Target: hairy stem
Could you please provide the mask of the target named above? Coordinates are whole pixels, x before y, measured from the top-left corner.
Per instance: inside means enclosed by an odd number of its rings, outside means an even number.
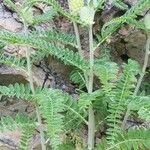
[[[79,53],[82,58],[82,51],[80,37],[78,27],[76,22],[73,22],[74,30],[76,36],[76,40],[78,48]]]
[[[94,76],[93,72],[94,58],[93,43],[93,35],[92,26],[93,28],[92,24],[89,28],[89,40],[90,56],[90,69],[89,76],[88,89],[88,93],[92,93],[93,89],[93,76]],[[88,130],[88,149],[91,150],[94,148],[94,144],[95,130],[95,120],[93,108],[91,105],[89,108],[89,119],[88,123],[89,121]]]
[[[137,85],[134,92],[134,95],[138,95],[137,94],[141,85],[143,79],[146,72],[146,70],[148,63],[149,58],[150,46],[150,36],[149,34],[147,40],[146,44],[146,48],[145,55],[144,64],[142,70],[142,72],[139,79],[137,83]]]
[[[136,96],[137,95],[141,85],[143,79],[146,72],[146,70],[148,63],[150,52],[150,36],[149,34],[147,40],[146,44],[146,48],[144,62],[142,70],[142,73],[141,73],[136,86],[135,90],[133,95]],[[124,129],[127,120],[130,114],[131,107],[129,102],[128,108],[127,106],[127,110],[123,121],[123,127]]]
[[[35,93],[34,85],[33,81],[32,68],[32,64],[30,58],[30,50],[28,46],[26,49],[27,68],[29,77],[29,80],[30,86],[33,96]],[[40,107],[36,106],[36,111],[38,122],[40,126],[39,130],[40,130],[41,145],[42,149],[42,150],[46,150],[46,147],[45,142],[43,129],[41,128],[42,122],[42,120],[40,114],[39,108]],[[24,24],[24,33],[26,36],[28,31],[27,30],[27,26],[25,22]]]
[[[76,22],[73,22],[74,30],[76,36],[76,40],[78,48],[78,51],[82,59],[83,57],[82,50],[80,38],[78,27]],[[84,72],[85,84],[88,89],[88,87],[87,83],[88,79],[87,74]]]

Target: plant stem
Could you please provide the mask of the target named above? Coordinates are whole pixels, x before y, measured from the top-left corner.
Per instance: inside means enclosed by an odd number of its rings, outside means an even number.
[[[134,95],[138,95],[137,94],[141,85],[143,79],[146,72],[146,70],[148,63],[149,58],[150,46],[150,36],[149,34],[147,40],[146,44],[146,48],[145,55],[144,64],[142,70],[142,72],[139,79],[136,87],[134,93]]]
[[[80,37],[78,27],[76,22],[73,22],[74,30],[76,36],[76,40],[78,48],[79,53],[82,58],[83,56],[82,55],[82,51]]]
[[[94,56],[93,39],[93,30],[92,32],[93,25],[90,25],[89,32],[89,39],[90,55],[90,67],[89,78],[88,80],[88,76],[86,72],[84,72],[85,82],[86,88],[87,86],[88,93],[92,93],[93,89],[93,72]],[[88,149],[91,150],[94,148],[94,144],[95,130],[95,118],[93,108],[91,105],[89,108],[89,112],[88,129]],[[78,29],[76,22],[73,22],[74,29],[76,37],[78,49],[80,56],[83,58],[82,50],[81,45],[80,37]]]
[[[78,48],[79,55],[80,55],[82,59],[83,57],[82,50],[80,38],[78,27],[76,22],[73,22],[74,30],[76,38],[76,40]],[[85,84],[88,89],[88,83],[87,85],[88,80],[88,76],[87,76],[86,72],[84,72]]]
[[[89,94],[92,93],[93,89],[93,75],[94,77],[93,72],[94,58],[93,43],[93,34],[92,27],[94,26],[90,25],[89,30],[89,41],[90,57],[90,66],[89,79],[88,88],[88,92]],[[88,123],[89,121],[88,130],[88,149],[91,150],[94,148],[94,144],[95,130],[95,120],[93,108],[91,105],[89,108],[89,119]]]
[[[29,78],[30,87],[33,95],[35,95],[34,83],[33,82],[32,68],[32,64],[30,58],[30,50],[28,46],[26,49],[27,66],[27,67]],[[37,105],[36,108],[37,119],[40,126],[39,130],[40,130],[41,145],[42,149],[42,150],[46,150],[45,140],[44,138],[44,134],[41,124],[42,126],[42,120],[40,114],[39,108]],[[24,33],[26,36],[28,32],[27,30],[27,26],[25,22],[24,25]]]
[[[142,70],[142,73],[141,73],[137,83],[136,87],[134,91],[133,96],[136,96],[137,95],[141,85],[143,79],[146,72],[146,70],[148,63],[150,52],[150,36],[149,34],[147,40],[146,44],[146,48],[144,62]],[[127,109],[123,122],[123,127],[124,129],[127,120],[129,116],[131,108],[130,104],[130,102],[127,108]]]

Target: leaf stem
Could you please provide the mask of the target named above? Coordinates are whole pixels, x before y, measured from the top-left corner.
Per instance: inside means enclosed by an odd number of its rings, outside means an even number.
[[[68,105],[64,105],[64,107],[65,107],[71,111],[76,115],[88,126],[88,121],[85,119],[84,118],[81,114],[80,116],[80,113],[79,113],[72,108],[67,106]]]
[[[141,85],[143,79],[146,72],[147,65],[148,65],[149,56],[150,52],[149,54],[150,50],[150,36],[149,34],[147,40],[146,44],[146,48],[145,55],[144,64],[142,70],[142,72],[139,79],[137,83],[137,85],[134,92],[134,95],[138,95],[137,94]]]
[[[143,79],[146,72],[146,70],[148,63],[150,52],[150,35],[148,34],[146,45],[146,49],[145,54],[144,62],[143,66],[142,71],[138,80],[136,87],[134,91],[133,96],[136,96],[137,95],[141,85]],[[124,129],[127,120],[130,114],[131,107],[129,102],[127,109],[123,122],[122,126],[123,126]]]
[[[82,58],[83,58],[82,53],[81,43],[80,38],[78,27],[76,22],[73,22],[74,30],[76,36],[76,40],[79,53]]]
[[[30,58],[30,50],[28,46],[26,49],[27,68],[29,77],[29,79],[30,87],[33,95],[35,95],[34,83],[33,82],[32,68],[32,64]],[[42,150],[46,150],[46,147],[45,142],[43,129],[41,127],[39,128],[40,132],[41,144]],[[37,119],[40,126],[42,125],[42,120],[40,114],[39,108],[37,105],[36,108]],[[24,33],[26,36],[28,32],[27,29],[28,26],[26,24],[24,20]]]
[[[77,45],[79,54],[83,60],[82,48],[81,45],[80,35],[79,34],[79,30],[76,22],[73,21],[74,30],[76,38]],[[87,88],[88,88],[88,87],[87,83],[88,79],[86,72],[84,72],[85,84]]]

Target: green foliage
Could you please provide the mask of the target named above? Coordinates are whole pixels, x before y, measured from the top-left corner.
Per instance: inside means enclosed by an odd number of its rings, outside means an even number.
[[[117,7],[123,10],[128,10],[128,5],[126,4],[121,0],[113,0],[112,4]]]
[[[28,6],[32,6],[36,3],[41,3],[39,2],[45,3],[49,5],[53,6],[53,7],[55,11],[60,13],[62,15],[66,17],[71,20],[81,24],[84,25],[85,23],[81,21],[79,17],[74,15],[71,13],[70,13],[63,9],[59,3],[60,2],[58,2],[55,0],[27,0],[27,4]]]
[[[137,28],[141,29],[146,30],[144,23],[141,21],[136,21],[134,18],[132,21],[131,19],[129,23]]]
[[[73,144],[69,143],[65,144],[63,144],[59,146],[59,149],[61,150],[65,150],[69,149],[70,150],[74,150],[74,148]]]
[[[75,83],[79,85],[79,89],[86,90],[79,94],[76,99],[68,94],[57,89],[36,87],[34,93],[29,85],[17,84],[6,86],[0,86],[0,95],[4,95],[10,97],[15,97],[29,101],[36,105],[39,109],[43,122],[41,123],[45,125],[44,136],[50,139],[50,142],[52,149],[73,149],[73,145],[67,144],[63,145],[63,135],[79,129],[84,124],[88,126],[92,123],[86,120],[88,113],[88,109],[92,107],[95,119],[96,129],[99,129],[101,122],[107,126],[106,137],[102,137],[100,144],[97,149],[101,150],[140,149],[145,149],[150,147],[150,134],[149,130],[142,130],[144,129],[124,131],[122,119],[127,108],[130,103],[131,111],[136,111],[139,118],[149,121],[150,117],[149,111],[150,109],[149,96],[135,95],[133,94],[137,80],[137,75],[140,74],[140,68],[137,62],[130,60],[122,68],[116,63],[111,61],[110,56],[107,52],[104,55],[101,50],[102,55],[100,59],[95,59],[93,49],[92,47],[93,41],[90,41],[90,55],[89,60],[84,58],[78,52],[74,52],[72,48],[78,49],[80,44],[76,43],[77,40],[75,36],[55,30],[41,31],[32,31],[29,33],[15,33],[1,29],[0,34],[0,48],[10,44],[31,47],[38,50],[32,56],[32,62],[40,60],[50,55],[56,57],[66,64],[74,66],[77,69],[71,73],[71,80]],[[10,0],[5,0],[5,4],[17,12],[23,23],[25,30],[29,25],[33,26],[51,20],[56,14],[56,12],[68,18],[75,23],[86,25],[84,21],[83,23],[77,13],[75,16],[70,12],[64,10],[58,2],[54,0],[26,0],[18,7]],[[127,5],[120,0],[113,0],[113,4],[120,9],[127,10],[123,16],[115,18],[103,25],[99,39],[99,44],[103,43],[105,40],[125,23],[129,23],[141,29],[145,30],[145,26],[143,23],[136,20],[137,16],[144,10],[150,6],[149,0],[141,0],[134,6],[129,9]],[[33,134],[34,130],[39,124],[29,118],[20,116],[16,116],[16,118],[6,117],[1,119],[0,126],[0,130],[12,130],[18,128],[22,128],[22,136],[20,142],[20,150],[27,150],[29,145],[30,140]],[[0,57],[0,63],[14,67],[28,73],[26,67],[28,67],[25,60],[12,56],[8,56],[3,53]],[[52,6],[52,10],[37,16],[34,16],[32,8],[36,3],[43,3]],[[96,10],[105,8],[103,7],[105,0],[91,0],[86,1],[89,8],[88,11],[91,10],[95,13]],[[93,86],[92,76],[97,77],[98,83],[97,82],[98,87]],[[82,19],[89,15],[84,12],[82,18]],[[66,48],[67,46],[72,47],[71,49]],[[92,40],[93,36],[88,39]]]
[[[20,18],[22,19],[23,23],[25,23],[32,24],[33,20],[33,13],[32,8],[26,6],[25,2],[27,1],[25,1],[21,4],[23,5],[16,6],[12,0],[4,0],[5,5],[6,5],[16,12],[17,12]]]
[[[50,138],[51,144],[53,148],[53,149],[57,149],[58,147],[61,143],[62,142],[61,135],[64,131],[67,132],[72,129],[78,126],[83,122],[85,121],[84,119],[84,115],[81,111],[80,113],[77,103],[72,99],[72,97],[65,93],[64,93],[60,90],[52,89],[48,89],[44,88],[41,92],[41,93],[35,95],[35,99],[38,99],[37,103],[38,103],[40,107],[40,111],[45,119],[45,121],[47,125],[47,134]]]
[[[22,129],[24,127],[28,127],[26,126],[31,127],[33,128],[35,125],[35,124],[34,120],[26,116],[19,114],[17,115],[16,116],[14,120],[13,118],[8,116],[9,117],[2,117],[0,121],[0,129],[2,132],[7,131],[12,131],[17,129],[20,128]]]
[[[131,110],[132,111],[137,111],[138,115],[140,119],[145,119],[143,120],[149,121],[150,119],[150,113],[149,115],[150,109],[150,103],[149,99],[150,101],[150,96],[137,96],[133,99],[132,100],[130,104]]]
[[[70,98],[66,98],[64,105],[63,103],[65,110],[64,121],[65,131],[66,133],[71,131],[72,130],[77,128],[81,126],[82,124],[83,126],[83,123],[87,124],[87,121],[85,119],[87,115],[87,113],[80,109],[79,105],[78,107],[78,102],[75,100]]]
[[[5,46],[5,44],[1,42],[0,43],[0,50],[4,48]]]
[[[140,109],[138,112],[139,117],[147,121],[150,121],[150,110],[149,112],[150,109],[148,108],[143,107],[141,108]]]
[[[96,61],[94,66],[95,72],[95,73],[99,78],[102,84],[102,87],[105,94],[109,97],[109,94],[111,98],[111,94],[114,94],[112,93],[111,92],[111,91],[115,85],[115,81],[117,81],[117,76],[119,69],[116,63],[112,62],[111,62],[108,60],[104,58],[105,59],[101,59]]]
[[[131,23],[132,25],[133,21],[135,25],[135,22],[137,26],[137,23],[133,20],[136,19],[137,15],[141,13],[141,12],[147,8],[149,8],[150,7],[150,3],[149,0],[142,0],[140,1],[136,4],[136,5],[132,7],[128,10],[126,12],[124,15],[118,18],[116,18],[105,24],[104,25],[101,31],[101,36],[98,36],[99,42],[102,43],[108,38],[109,38],[112,33],[113,33],[125,23],[127,22],[128,23],[132,22]]]
[[[103,6],[105,2],[105,0],[99,0],[98,3],[97,9],[103,9]]]
[[[16,119],[14,119],[11,117],[5,117],[1,118],[0,123],[0,130],[3,132],[7,131],[11,131],[21,129],[22,135],[20,140],[20,144],[19,149],[22,150],[27,150],[30,142],[30,138],[32,137],[33,133],[34,130],[36,125],[35,126],[35,121],[32,119],[26,116],[19,114],[14,118]]]
[[[22,133],[20,141],[20,145],[19,149],[22,150],[27,150],[29,147],[31,138],[33,135],[33,133],[34,129],[33,131],[34,128],[30,126],[26,126],[22,128]]]
[[[116,142],[113,144],[108,146],[107,143],[107,142],[104,138],[101,142],[97,147],[96,150],[117,150],[126,149],[131,150],[131,149],[135,150],[142,149],[142,150],[149,149],[150,145],[150,133],[149,129],[145,130],[147,129],[137,129],[132,130],[127,131],[129,132],[124,132],[119,135],[118,134],[118,138],[116,138]]]
[[[79,103],[78,104],[80,109],[86,110],[90,105],[92,105],[93,102],[97,100],[97,98],[105,96],[104,95],[104,93],[100,90],[98,90],[90,94],[88,93],[81,93],[80,96]]]
[[[13,0],[4,0],[4,4],[12,9],[12,10],[17,12],[20,13],[20,11],[16,5],[11,1]]]
[[[122,115],[124,114],[126,108],[125,103],[125,102],[133,93],[133,89],[135,88],[136,78],[135,76],[139,73],[139,66],[136,61],[129,60],[127,65],[125,63],[123,73],[115,88],[111,91],[113,92],[111,96],[112,97],[107,97],[111,100],[109,103],[109,110],[108,110],[110,114],[107,119],[109,128],[107,130],[107,139],[110,145],[114,143],[117,137],[118,133],[120,133],[121,127],[120,129]]]
[[[32,24],[33,26],[36,25],[47,22],[53,19],[54,17],[55,15],[56,17],[56,13],[53,9],[48,11],[47,11],[40,15],[34,16],[33,15],[33,20]]]
[[[6,86],[0,86],[0,94],[5,96],[12,97],[17,96],[15,97],[19,98],[23,99],[28,100],[32,99],[32,96],[31,91],[29,85],[20,84],[16,83],[17,84]]]
[[[50,42],[59,42],[63,44],[67,44],[73,46],[73,47],[77,47],[76,44],[76,39],[74,35],[69,34],[61,32],[59,32],[55,30],[46,30],[42,31],[35,31],[30,34],[32,36],[35,38],[40,38]]]
[[[24,0],[24,2],[18,6],[13,3],[12,0],[4,0],[4,4],[9,7],[14,11],[18,13],[19,16],[23,23],[26,23],[30,25],[37,25],[41,23],[48,22],[48,21],[53,19],[54,17],[55,15],[56,17],[56,12],[52,9],[46,12],[45,12],[41,15],[34,16],[33,13],[32,7],[29,7],[27,1],[28,0]]]
[[[0,63],[3,64],[13,67],[17,69],[21,70],[26,73],[26,60],[24,59],[20,59],[15,56],[10,56],[5,54],[1,54],[0,59]]]
[[[79,85],[79,89],[81,89],[85,87],[85,81],[84,77],[83,72],[80,72],[82,71],[75,69],[77,70],[73,70],[70,75],[71,82],[72,80],[74,83]]]
[[[72,98],[72,97],[67,94],[63,93],[61,90],[49,89],[44,88],[42,91],[39,87],[36,90],[36,94],[34,95],[32,94],[30,89],[29,86],[24,86],[26,85],[16,83],[15,85],[9,85],[8,87],[4,86],[0,86],[0,94],[3,95],[11,97],[17,96],[15,97],[23,99],[36,103],[35,102],[39,105],[42,116],[45,120],[45,122],[47,125],[47,134],[50,139],[53,149],[57,148],[60,143],[61,145],[61,139],[60,134],[62,134],[64,130],[65,132],[72,129],[76,127],[80,124],[85,121],[83,116],[82,118],[83,112],[82,114],[79,110],[78,105]],[[28,121],[22,122],[20,121],[24,121],[22,117],[17,117],[15,121],[11,118],[6,118],[2,119],[2,123],[0,123],[4,126],[1,128],[7,127],[5,128],[10,129],[9,125],[15,126],[19,124],[20,128],[21,126],[22,128],[21,123],[27,123],[27,127],[29,127],[30,123],[30,121],[28,125]],[[30,132],[28,135],[23,135],[23,140],[25,137],[27,141],[27,137],[31,136]],[[63,113],[64,115],[65,113],[65,119],[64,117]]]
[[[87,115],[87,113],[82,110],[80,110],[80,106],[79,108],[77,100],[73,98],[73,97],[66,93],[62,93],[64,98],[63,106],[64,114],[63,123],[64,121],[64,131],[67,133],[73,129],[75,129],[82,125],[83,125],[83,123],[87,124],[87,120],[86,122],[85,118]]]
[[[60,59],[66,64],[70,64],[77,67],[82,70],[86,70],[88,69],[88,65],[87,62],[82,59],[76,51],[76,53],[66,48],[58,47],[57,47],[52,43],[50,43],[45,40],[41,38],[36,39],[30,34],[27,36],[24,35],[19,33],[15,33],[7,31],[0,31],[0,40],[8,44],[12,44],[21,45],[23,46],[28,45],[34,48],[36,48],[46,52],[54,56],[55,56]]]
[[[42,94],[36,94],[37,99],[39,99],[39,101],[37,101],[40,107],[40,111],[42,114],[42,115],[44,118],[47,125],[47,133],[50,138],[51,144],[53,148],[53,149],[57,149],[58,145],[62,144],[61,143],[61,139],[60,134],[62,134],[63,124],[63,115],[61,114],[63,111],[63,103],[64,99],[63,94],[56,90],[49,90],[43,89],[42,92]]]

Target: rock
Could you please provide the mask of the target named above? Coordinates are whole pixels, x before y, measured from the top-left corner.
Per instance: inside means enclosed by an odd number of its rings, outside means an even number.
[[[17,149],[18,145],[19,145],[19,141],[21,136],[21,131],[18,129],[14,131],[5,131],[2,133],[0,133],[0,141],[1,141],[0,145],[0,149],[3,150],[13,150]]]
[[[11,31],[16,32],[21,30],[22,28],[22,24],[18,22],[13,18],[11,13],[5,10],[2,4],[0,6],[0,28],[1,28]]]
[[[43,3],[39,3],[34,5],[36,6],[36,7],[44,12],[44,13],[51,10],[53,8],[51,6],[47,6],[47,5]]]
[[[142,66],[144,62],[145,50],[146,38],[146,34],[145,34],[140,31],[136,30],[135,32],[128,36],[124,39],[126,43],[125,46],[126,46],[127,54],[127,55],[133,59],[137,60]],[[150,62],[149,60],[148,66],[150,66]]]
[[[0,150],[17,150],[19,146],[20,142],[21,134],[21,130],[18,129],[14,131],[6,131],[2,133],[0,133]],[[41,150],[40,139],[40,137],[38,133],[35,134],[37,135],[33,135],[33,137],[31,139],[29,147],[29,150]]]
[[[44,85],[46,87],[53,87],[55,83],[54,82],[54,78],[53,77],[49,75],[50,76],[46,76],[46,72],[44,72],[41,68],[35,67],[33,69],[33,78],[36,84],[37,85],[42,87]]]
[[[3,150],[15,150],[15,148],[10,147],[7,145],[5,145],[1,143],[0,145],[0,149]]]
[[[7,18],[3,19],[5,18],[0,18],[0,27],[10,31],[16,32],[22,29],[22,24],[17,22],[12,18]]]
[[[124,2],[131,5],[132,6],[137,4],[138,2],[138,0],[124,0]]]
[[[65,65],[63,64],[65,63],[63,63],[59,60],[50,56],[49,56],[47,64],[51,69],[52,67],[52,71],[58,75],[56,76],[62,77],[62,80],[67,80],[68,81],[69,80],[69,76],[70,72],[72,69],[72,67]]]
[[[40,136],[41,135],[38,134],[34,135],[31,141],[31,143],[29,147],[30,150],[41,150],[40,137]]]
[[[127,25],[125,26],[124,26],[120,29],[119,29],[118,33],[119,33],[121,37],[126,37],[130,35],[134,30],[134,28]]]
[[[140,65],[143,66],[145,54],[146,35],[146,34],[140,30],[139,30],[132,27],[126,26],[125,26],[121,28],[115,36],[113,36],[111,41],[110,46],[112,50],[113,54],[113,56],[117,62],[120,58],[124,61],[127,61],[128,58],[130,58],[139,62]],[[150,61],[149,59],[148,66],[149,68],[150,66]]]
[[[1,100],[0,107],[0,119],[1,117],[12,116],[16,114],[10,110],[8,109],[10,108],[6,108],[6,103],[4,106],[3,103]],[[5,102],[7,103],[6,100]]]
[[[14,68],[2,65],[0,67],[0,85],[6,85],[18,83],[22,83],[26,84],[28,80],[27,77],[28,77],[26,73],[22,71],[18,70],[17,70]]]
[[[29,79],[26,71],[13,68],[8,66],[2,65],[0,67],[0,85],[7,85],[11,84],[20,83],[27,84],[29,81]],[[33,67],[33,79],[34,83],[36,86],[40,86],[42,87],[44,82],[44,86],[51,87],[53,83],[53,78],[52,76],[50,77],[49,75],[48,79],[50,80],[46,80],[46,84],[45,81],[45,79],[46,73],[41,69],[37,67]]]

